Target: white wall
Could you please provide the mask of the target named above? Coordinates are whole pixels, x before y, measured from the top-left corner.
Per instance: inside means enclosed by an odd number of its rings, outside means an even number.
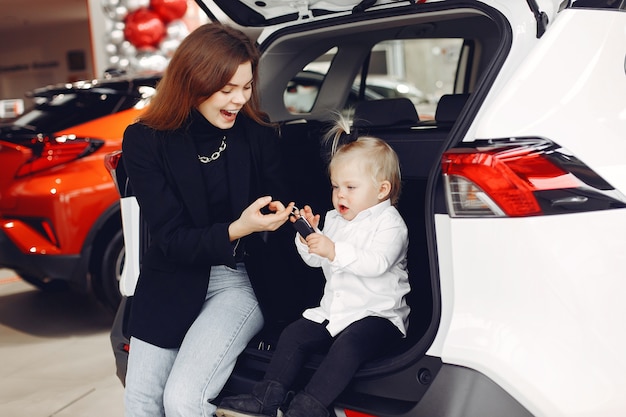
[[[108,61],[108,57],[105,50],[105,39],[107,28],[107,19],[103,11],[101,0],[88,0],[87,3],[91,36],[91,44],[93,59],[93,71],[95,75],[95,78],[101,78],[105,71],[109,66]]]

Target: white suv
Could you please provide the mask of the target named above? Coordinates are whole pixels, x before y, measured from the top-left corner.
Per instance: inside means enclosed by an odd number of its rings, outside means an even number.
[[[286,162],[293,171],[293,200],[323,213],[331,204],[321,141],[330,111],[353,111],[355,129],[385,139],[399,152],[404,183],[399,209],[410,229],[409,271],[412,285],[410,331],[404,343],[364,366],[333,407],[337,416],[521,417],[534,416],[626,416],[626,59],[626,2],[605,0],[417,0],[408,1],[292,0],[217,0],[198,2],[210,16],[246,29],[257,38],[262,52],[259,86],[264,110],[281,126]],[[323,279],[319,272],[303,267],[294,251],[286,246],[281,253],[268,254],[266,270],[280,286],[260,295],[275,300],[276,310],[268,312],[267,325],[242,356],[224,393],[246,392],[263,375],[279,330],[308,306],[319,302]],[[132,299],[133,281],[139,266],[141,228],[137,210],[124,219],[127,248],[126,274],[121,286],[125,298],[111,336],[122,380],[124,373],[123,330],[125,302]],[[427,101],[402,98],[368,99],[363,91],[353,108],[345,108],[355,84],[365,87],[370,76],[408,84],[422,92]],[[321,75],[318,84],[303,86],[309,111],[297,113],[285,104],[286,88],[298,73],[312,69]],[[313,357],[302,376],[305,380],[320,360]]]

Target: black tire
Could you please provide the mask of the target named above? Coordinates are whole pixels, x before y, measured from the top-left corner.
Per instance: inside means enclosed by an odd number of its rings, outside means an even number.
[[[116,312],[121,300],[121,294],[119,290],[119,282],[124,262],[125,255],[123,234],[122,230],[118,230],[106,244],[102,252],[101,259],[98,266],[94,272],[94,284],[96,296],[104,306],[114,312]]]

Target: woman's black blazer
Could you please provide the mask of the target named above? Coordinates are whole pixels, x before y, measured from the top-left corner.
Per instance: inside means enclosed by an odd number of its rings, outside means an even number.
[[[127,126],[123,141],[123,162],[143,217],[149,226],[151,244],[142,259],[141,271],[133,300],[129,323],[129,334],[154,345],[168,348],[179,347],[186,332],[199,313],[205,298],[211,266],[221,264],[234,267],[234,246],[229,240],[227,223],[213,223],[209,216],[209,208],[196,148],[193,141],[184,128],[172,131],[156,131],[140,123]],[[283,197],[281,164],[277,136],[274,129],[259,125],[240,113],[234,127],[227,131],[227,149],[223,156],[227,158],[228,177],[233,220],[251,203],[260,196],[271,195],[276,199]],[[257,233],[245,239],[260,239]],[[251,276],[254,286],[258,285]]]

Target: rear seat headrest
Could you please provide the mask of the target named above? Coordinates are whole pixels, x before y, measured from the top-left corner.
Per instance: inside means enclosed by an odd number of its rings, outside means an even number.
[[[469,97],[469,94],[445,94],[440,98],[436,108],[435,119],[438,122],[455,122],[462,110]]]
[[[419,123],[419,118],[415,107],[410,99],[402,97],[403,98],[392,98],[377,100],[365,101],[361,101],[356,104],[354,112],[354,127],[382,127],[398,125],[409,125]]]

